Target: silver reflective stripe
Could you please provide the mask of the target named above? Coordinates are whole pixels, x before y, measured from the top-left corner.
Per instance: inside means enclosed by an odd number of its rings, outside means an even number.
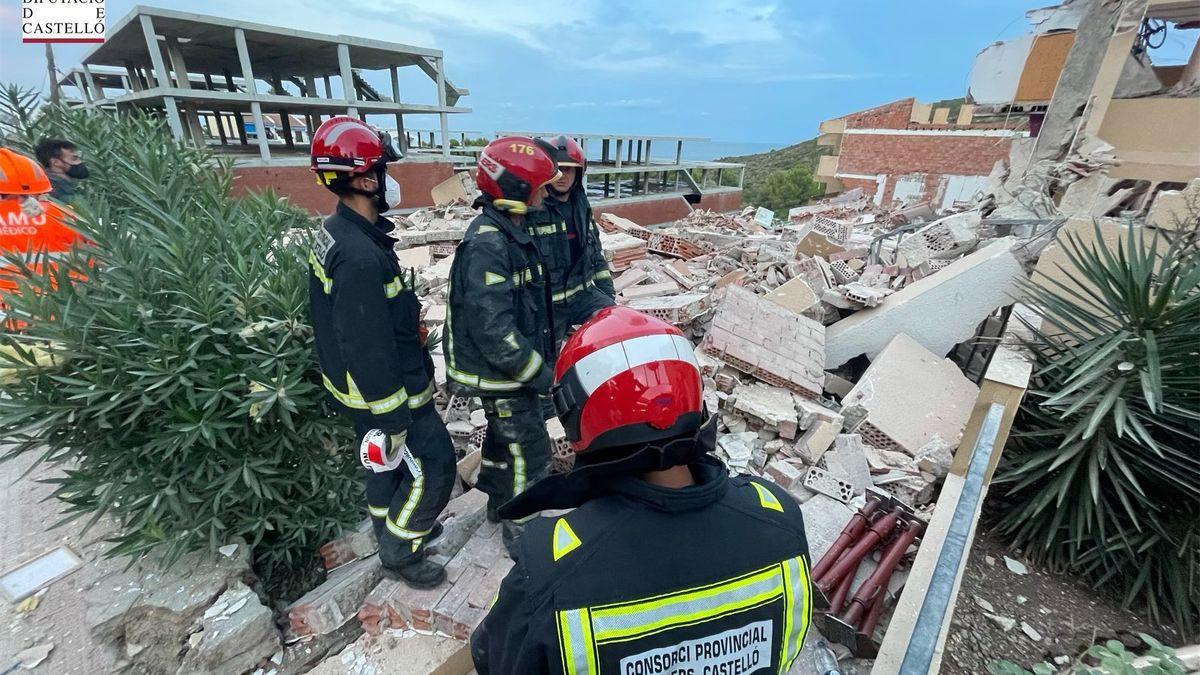
[[[531,350],[531,354],[528,362],[524,369],[517,375],[517,380],[523,383],[528,381],[534,377],[540,369],[543,363],[543,357],[536,351]]]
[[[559,628],[563,649],[564,666],[567,673],[573,675],[595,672],[595,668],[591,667],[595,662],[589,622],[586,609],[559,611]]]
[[[803,558],[794,558],[784,561],[784,571],[787,584],[787,601],[786,634],[783,642],[780,663],[780,673],[786,673],[801,650],[811,618],[811,598],[809,577],[806,564]]]
[[[782,595],[784,585],[780,568],[776,564],[767,571],[741,581],[731,582],[712,588],[683,594],[678,597],[626,606],[592,611],[592,627],[597,641],[602,642],[610,639],[625,638],[660,628],[710,618],[739,607],[746,607]]]
[[[434,385],[432,380],[423,392],[409,396],[408,403],[409,407],[413,409],[421,407],[433,399],[434,391]]]
[[[489,467],[503,470],[508,468],[508,462],[499,462],[487,459],[488,458],[482,458],[481,463],[485,466]]]

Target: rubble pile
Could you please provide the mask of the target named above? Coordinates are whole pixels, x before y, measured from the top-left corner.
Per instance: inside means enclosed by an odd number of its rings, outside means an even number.
[[[903,503],[915,523],[927,515],[972,411],[979,388],[946,355],[973,338],[998,308],[1012,304],[1032,260],[1016,251],[1029,243],[1020,234],[989,225],[977,207],[936,217],[927,202],[883,211],[858,189],[828,200],[790,210],[786,222],[763,223],[751,207],[733,215],[698,210],[670,224],[646,226],[609,212],[596,216],[603,252],[612,272],[618,302],[674,324],[695,343],[709,410],[719,418],[716,454],[733,474],[752,474],[779,484],[801,502],[806,522],[831,521],[809,533],[814,552],[827,550],[851,513],[870,498]],[[442,517],[455,534],[436,553],[452,573],[450,583],[434,591],[416,591],[379,579],[362,532],[331,544],[322,552],[353,603],[326,602],[327,621],[312,623],[320,612],[292,613],[288,637],[317,636],[356,615],[363,629],[374,634],[386,629],[434,631],[463,640],[480,619],[508,564],[494,526],[483,522],[480,495],[475,489],[486,425],[479,403],[448,390],[443,401],[447,426],[458,450],[462,493]],[[475,213],[461,199],[396,219],[397,258],[416,271],[425,321],[433,328],[445,321],[446,283],[456,243]],[[554,448],[552,471],[568,471],[574,460],[560,423],[547,424]],[[901,569],[889,585],[889,599],[899,591],[904,575]]]

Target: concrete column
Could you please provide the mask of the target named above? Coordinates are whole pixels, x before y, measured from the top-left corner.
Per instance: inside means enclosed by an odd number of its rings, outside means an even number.
[[[1118,83],[1138,34],[1146,9],[1146,0],[1137,0],[1124,3],[1112,36],[1108,41],[1108,47],[1097,69],[1096,79],[1090,92],[1092,107],[1084,129],[1093,136],[1098,134]]]
[[[94,105],[92,93],[85,84],[81,73],[77,71],[73,73],[73,79],[77,88],[80,92],[82,101],[89,107],[93,107]]]
[[[609,139],[606,138],[601,140],[601,155],[602,153],[601,162],[607,164],[609,156]]]
[[[347,103],[347,114],[353,117],[358,117],[359,115],[357,108],[354,103],[357,99],[356,88],[354,84],[352,68],[349,53],[348,45],[340,42],[337,46],[337,52],[341,77],[344,91],[344,97]]]
[[[621,138],[616,138],[615,159],[616,157],[615,164],[616,168],[621,168],[622,164],[622,152],[624,140]]]
[[[223,115],[219,110],[214,110],[214,117],[221,145],[224,146],[228,144]]]
[[[1116,9],[1104,0],[1084,0],[1086,10],[1077,28],[1075,38],[1063,67],[1037,139],[1031,162],[1058,158],[1065,144],[1069,141],[1076,126],[1075,119],[1081,108],[1088,102],[1103,58],[1108,49],[1119,10],[1119,3]],[[1137,0],[1144,10],[1145,0]]]
[[[646,140],[645,152],[644,163],[649,164],[651,155],[651,148],[652,140]]]
[[[292,129],[289,111],[283,109],[280,113],[281,126],[285,137],[285,143],[289,150],[294,150],[295,146]]]
[[[171,69],[173,73],[176,85],[175,86],[182,89],[191,89],[190,80],[187,73],[187,67],[179,47],[178,37],[173,36],[166,37],[168,57],[171,63]]]
[[[156,88],[170,89],[170,79],[161,54],[151,17],[144,14],[140,16],[140,20],[151,61]],[[183,128],[175,98],[171,96],[164,96],[164,105],[166,110],[167,120],[173,136],[177,139],[183,139]]]
[[[258,93],[247,45],[244,30],[240,28],[235,28],[235,41],[245,83],[246,93],[251,97],[251,111],[256,130],[256,138],[262,160],[269,163],[271,159],[271,155],[265,132],[265,124],[260,103],[257,99]],[[243,128],[243,141],[244,139],[244,125],[239,125],[239,128]]]
[[[681,139],[677,143],[675,161],[676,165],[681,163],[681,158],[683,142]]]
[[[397,142],[400,143],[402,151],[407,152],[408,148],[408,141],[404,126],[403,115],[399,112],[395,113],[396,135]],[[389,68],[392,91],[392,98],[394,103],[400,105],[400,89],[398,73],[398,67],[393,65]]]
[[[332,93],[330,76],[326,75],[323,79],[324,79],[324,84],[325,98],[332,99]]]
[[[84,64],[82,66],[87,84],[90,89],[91,89],[94,100],[102,101],[106,99],[106,95],[102,88],[97,86],[92,72],[89,65]]]
[[[138,92],[142,91],[144,88],[142,85],[140,74],[136,65],[130,61],[126,61],[125,66],[131,91]]]
[[[436,59],[437,67],[437,81],[438,103],[439,107],[444,108],[447,106],[447,101],[445,84],[444,57],[439,57]],[[439,120],[442,143],[442,157],[446,160],[450,160],[450,151],[448,139],[448,118],[447,113],[443,110],[439,115]]]
[[[305,78],[305,96],[311,98],[317,98],[318,96],[316,89],[316,80],[315,75],[309,74],[304,76]]]

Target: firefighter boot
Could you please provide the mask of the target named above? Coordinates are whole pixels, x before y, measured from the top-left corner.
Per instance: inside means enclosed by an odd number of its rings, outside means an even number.
[[[380,542],[379,554],[385,576],[390,579],[402,581],[411,587],[419,589],[434,588],[446,579],[445,569],[440,565],[425,559],[424,549],[419,547],[414,551],[412,542],[392,536],[385,536]]]

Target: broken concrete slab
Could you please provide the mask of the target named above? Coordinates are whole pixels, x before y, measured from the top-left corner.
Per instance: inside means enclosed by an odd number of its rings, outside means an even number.
[[[368,592],[378,583],[383,573],[381,563],[376,555],[343,566],[330,572],[325,582],[307,593],[284,610],[289,637],[302,637],[333,632],[355,616]]]
[[[791,440],[795,439],[799,421],[796,410],[795,395],[786,389],[759,383],[751,383],[737,388],[733,410],[762,421],[766,425],[776,429],[781,437]]]
[[[805,279],[797,277],[781,285],[765,295],[767,299],[796,313],[801,313],[819,303],[820,299]]]
[[[905,257],[910,267],[931,259],[945,259],[955,257],[975,244],[979,239],[979,229],[981,218],[980,212],[974,210],[951,215],[932,222],[901,240],[898,249]]]
[[[330,570],[353,561],[372,555],[378,550],[378,542],[374,535],[370,518],[363,520],[353,531],[325,544],[317,552],[322,558],[325,569]]]
[[[845,400],[844,404],[861,406],[867,410],[867,417],[858,430],[865,441],[878,448],[898,449],[912,455],[936,436],[956,444],[969,418],[979,390],[977,386],[965,377],[955,364],[934,354],[906,334],[901,333],[891,340],[875,359]]]
[[[873,358],[898,334],[906,333],[927,349],[939,355],[947,354],[956,344],[971,337],[979,323],[996,308],[1013,303],[1020,293],[1019,283],[1026,278],[1021,264],[1011,251],[1014,239],[1003,238],[954,262],[936,274],[918,280],[889,296],[877,307],[862,310],[829,326],[825,336],[825,369],[834,369],[856,356],[864,353]]]
[[[811,465],[817,463],[833,443],[841,429],[841,424],[818,418],[810,427],[797,441],[793,449],[793,454]]]
[[[443,534],[427,546],[427,554],[430,559],[444,564],[460,550],[484,521],[486,513],[487,495],[480,490],[471,489],[450,501],[437,519],[443,524]]]
[[[853,487],[855,495],[862,494],[872,483],[870,470],[861,438],[858,434],[839,434],[835,440],[833,447],[824,453],[822,459],[831,475],[848,483]]]
[[[246,672],[253,669],[255,665],[279,651],[281,646],[279,633],[275,626],[272,610],[262,604],[254,592],[240,582],[234,582],[206,612],[196,631],[188,639],[188,647],[178,670],[179,674],[216,675]]]
[[[1171,230],[1181,230],[1194,229],[1200,226],[1200,177],[1191,180],[1183,190],[1165,190],[1158,192],[1150,208],[1147,218],[1147,224],[1158,229]]]

